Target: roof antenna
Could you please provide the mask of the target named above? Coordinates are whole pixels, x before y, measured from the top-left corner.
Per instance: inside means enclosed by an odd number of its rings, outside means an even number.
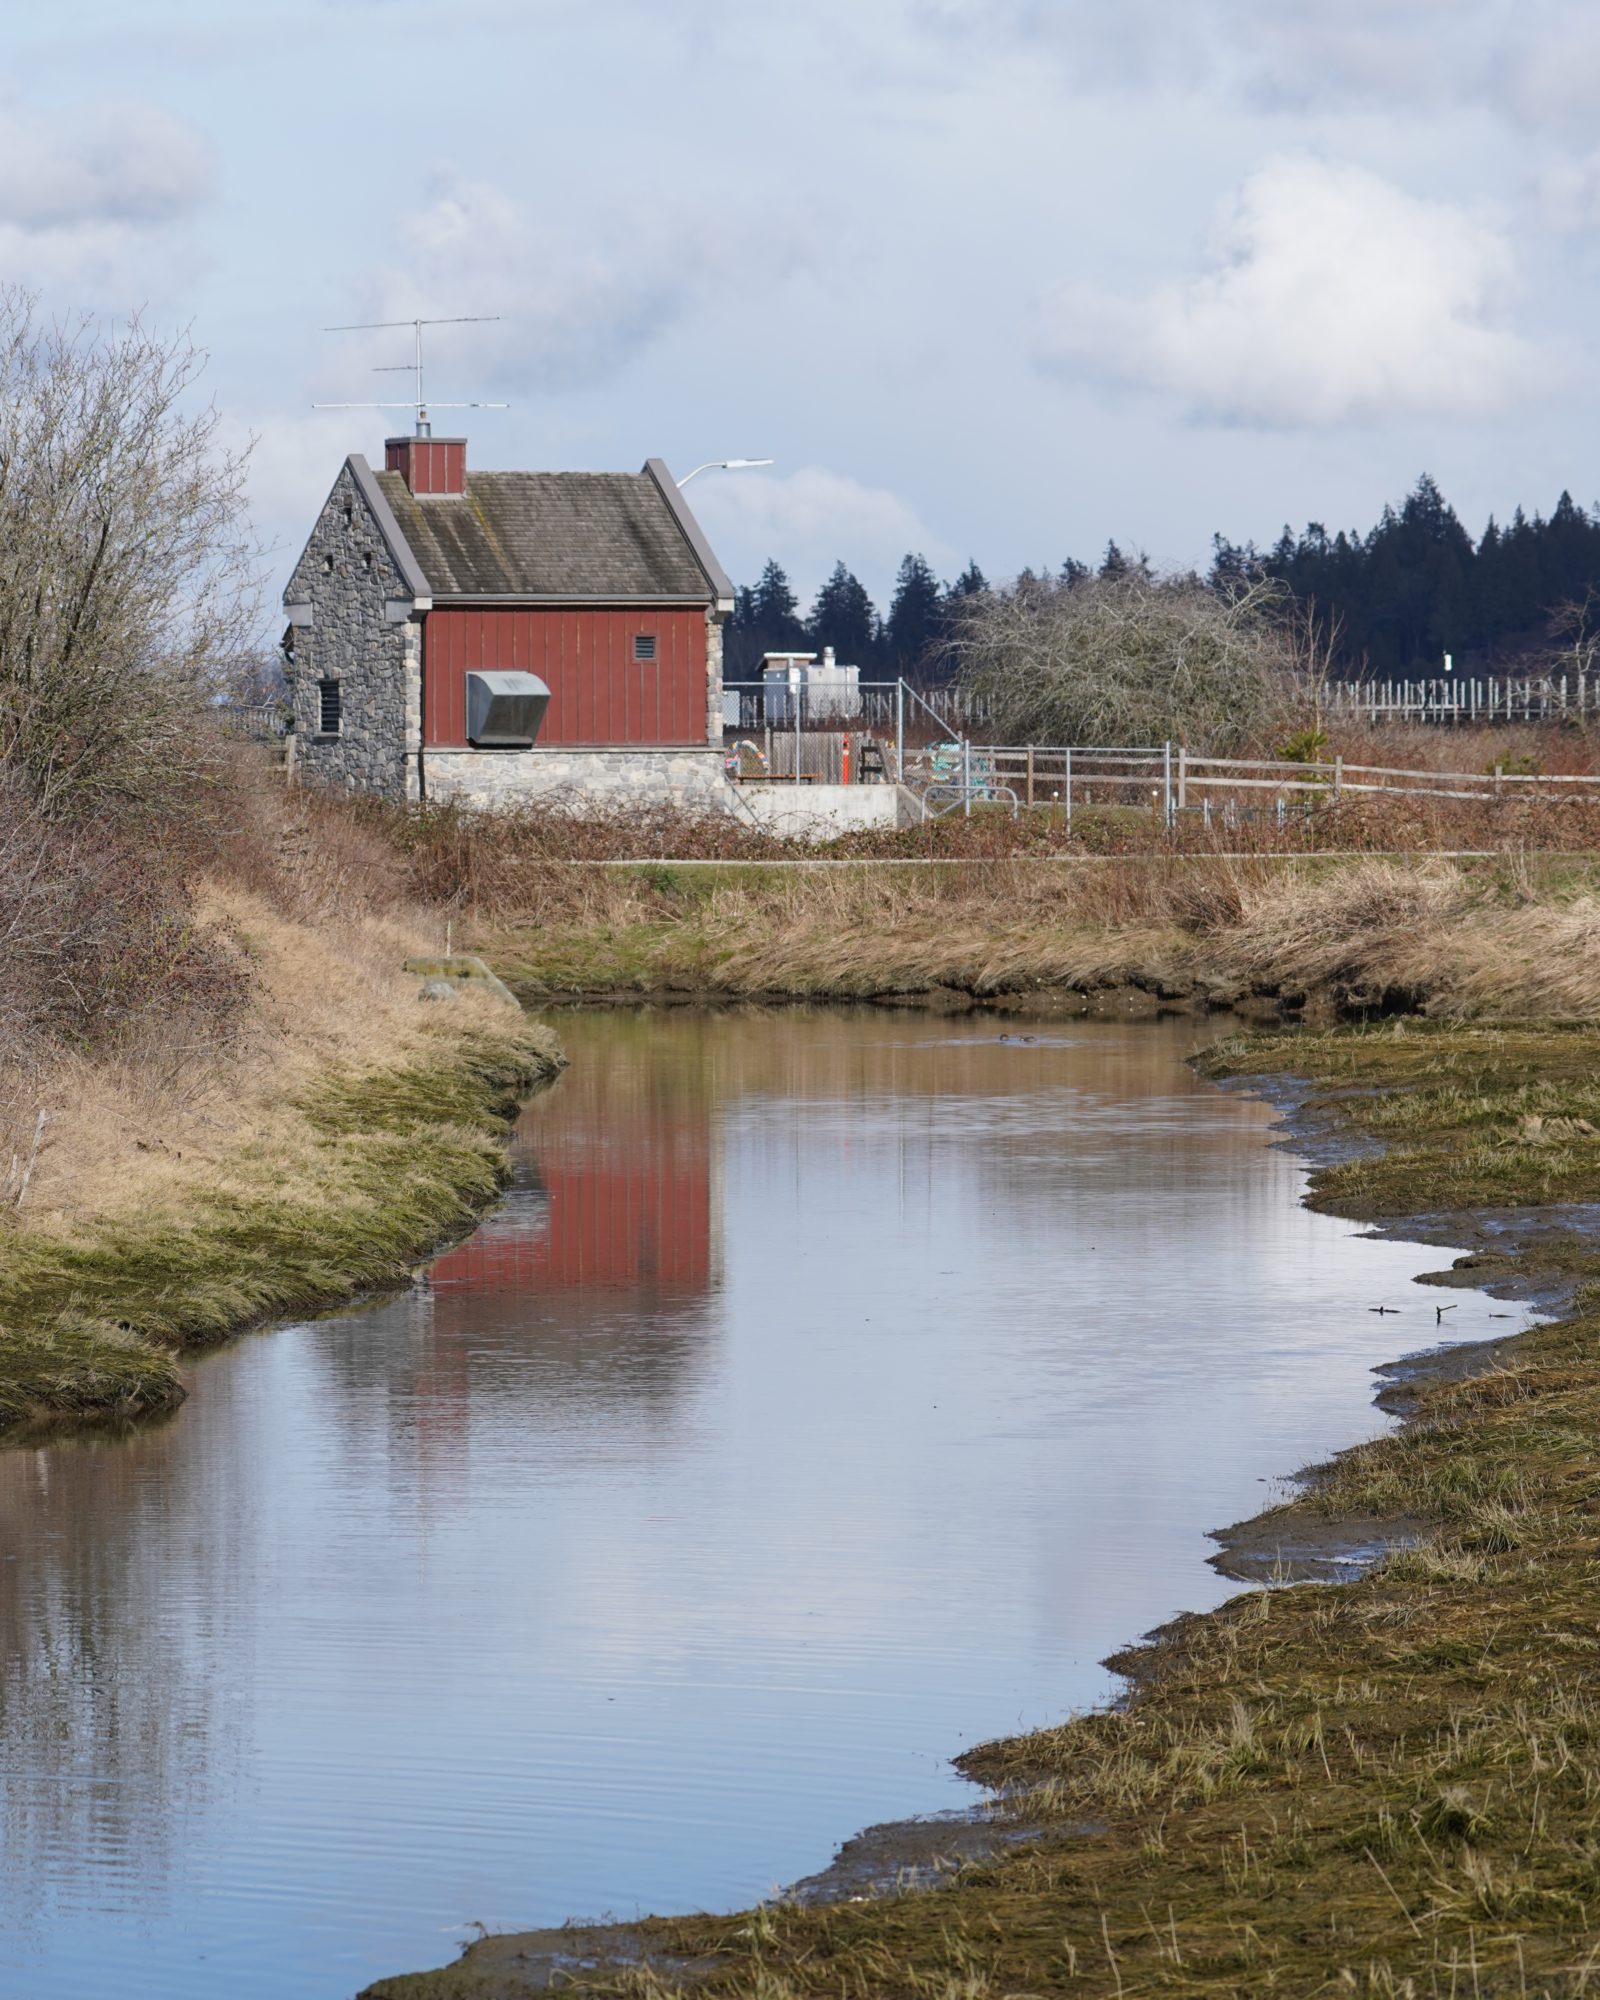
[[[324,331],[381,330],[411,328],[414,335],[414,359],[408,363],[379,365],[371,372],[408,372],[414,375],[415,396],[411,402],[360,402],[314,403],[312,407],[317,410],[409,409],[414,412],[415,435],[422,439],[431,435],[429,408],[424,391],[423,328],[427,326],[494,322],[501,319],[501,315],[477,315],[448,318],[417,318],[392,322],[355,323],[326,327]],[[433,404],[436,409],[506,409],[511,407],[503,402],[464,402]]]

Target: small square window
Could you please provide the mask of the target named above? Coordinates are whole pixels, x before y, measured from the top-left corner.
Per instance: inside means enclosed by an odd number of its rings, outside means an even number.
[[[341,729],[342,717],[341,685],[339,681],[324,679],[318,683],[319,705],[319,734],[326,736],[338,735]]]
[[[368,550],[363,552],[363,562],[365,572],[369,574],[373,573],[374,563],[374,557],[372,551]]]
[[[347,531],[353,529],[354,519],[354,511],[353,504],[347,502],[343,508],[343,522]]]
[[[653,662],[657,656],[657,638],[655,633],[643,633],[633,636],[633,657],[636,662]]]
[[[324,556],[324,569],[327,574],[333,574],[335,569],[335,559],[331,551]]]

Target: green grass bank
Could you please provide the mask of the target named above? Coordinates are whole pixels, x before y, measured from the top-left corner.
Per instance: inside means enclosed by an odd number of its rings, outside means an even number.
[[[525,1020],[486,1032],[441,1033],[423,1056],[394,1067],[330,1065],[297,1090],[266,1129],[231,1151],[225,1175],[171,1173],[151,1200],[108,1214],[7,1224],[0,1238],[0,1433],[14,1436],[66,1420],[138,1416],[182,1400],[179,1356],[265,1319],[318,1310],[401,1280],[416,1261],[467,1227],[494,1198],[505,1178],[504,1134],[522,1099],[560,1067],[560,1045],[548,1030]]]
[[[1207,1060],[1217,1076],[1274,1073],[1308,1080],[1298,1115],[1351,1145],[1314,1177],[1316,1206],[1395,1225],[1422,1213],[1438,1235],[1476,1246],[1448,1279],[1563,1294],[1567,1317],[1410,1383],[1406,1425],[1322,1467],[1293,1503],[1254,1525],[1254,1545],[1316,1543],[1351,1527],[1390,1538],[1390,1553],[1358,1580],[1250,1592],[1134,1647],[1117,1662],[1132,1678],[1123,1706],[974,1752],[968,1770],[995,1788],[997,1819],[1025,1837],[954,1869],[943,1886],[815,1906],[782,1903],[738,1915],[650,1921],[579,1936],[488,1937],[448,1969],[378,1982],[368,2000],[491,2000],[538,1990],[556,1962],[569,1989],[645,1996],[684,1988],[716,1996],[994,2000],[1011,1995],[1169,1995],[1578,1996],[1600,1983],[1600,1257],[1581,1211],[1600,1188],[1600,1036],[1593,1029],[1468,1027],[1404,1021],[1358,1030],[1223,1042]]]

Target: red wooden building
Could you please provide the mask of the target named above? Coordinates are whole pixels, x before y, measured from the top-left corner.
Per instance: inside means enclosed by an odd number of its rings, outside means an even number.
[[[300,767],[335,784],[404,796],[458,796],[489,804],[564,791],[602,799],[709,804],[724,787],[721,765],[721,626],[732,607],[732,588],[663,462],[652,458],[637,474],[470,472],[465,441],[426,436],[389,439],[381,473],[353,454],[343,467],[284,595],[290,623],[286,639]],[[537,687],[549,695],[535,736],[523,720],[535,710],[493,702]]]

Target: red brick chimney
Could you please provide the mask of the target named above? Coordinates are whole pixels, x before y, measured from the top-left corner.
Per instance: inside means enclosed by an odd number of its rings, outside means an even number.
[[[412,493],[420,497],[458,496],[464,494],[466,471],[466,440],[459,438],[403,436],[386,439],[386,470],[400,472]]]

